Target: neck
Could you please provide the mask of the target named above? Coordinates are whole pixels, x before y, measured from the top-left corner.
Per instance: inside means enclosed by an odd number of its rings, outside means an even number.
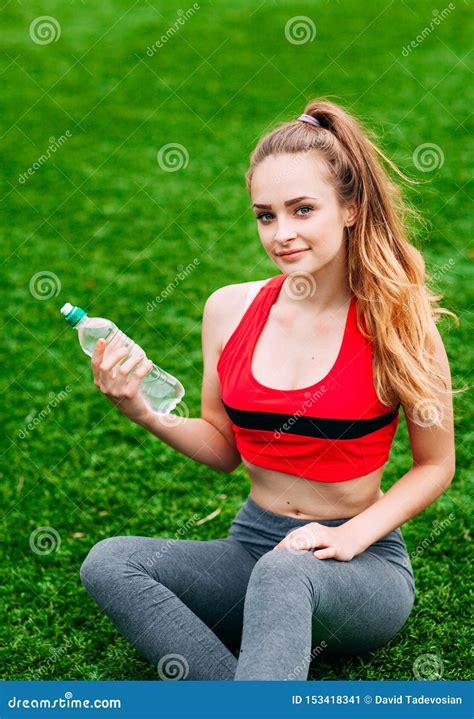
[[[345,267],[339,268],[328,265],[313,273],[296,273],[293,277],[290,272],[284,283],[282,295],[282,306],[298,314],[307,313],[312,316],[327,311],[335,311],[347,305],[351,298],[352,294],[349,284]]]

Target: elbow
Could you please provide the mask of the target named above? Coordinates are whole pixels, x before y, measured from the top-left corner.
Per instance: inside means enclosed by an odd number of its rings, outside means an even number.
[[[450,471],[447,476],[447,488],[451,484],[455,476],[455,467],[453,467]]]
[[[442,484],[445,490],[450,486],[454,478],[456,469],[454,465],[447,467],[444,465],[439,465],[439,471]]]
[[[237,468],[235,467],[226,466],[220,468],[222,473],[230,474]]]
[[[448,459],[444,464],[447,486],[450,485],[455,476],[456,470],[456,462],[455,453],[454,450]]]
[[[222,471],[226,473],[231,473],[237,469],[240,465],[242,461],[240,454],[239,453],[236,457],[232,458],[232,460],[227,463],[222,467],[221,468]]]
[[[234,463],[223,468],[222,471],[225,473],[231,473],[234,471],[240,466],[241,462],[239,461],[238,463]]]
[[[456,469],[455,462],[451,456],[449,459],[441,460],[437,462],[414,462],[411,467],[425,472],[428,478],[429,478],[444,490],[448,488],[455,477]]]

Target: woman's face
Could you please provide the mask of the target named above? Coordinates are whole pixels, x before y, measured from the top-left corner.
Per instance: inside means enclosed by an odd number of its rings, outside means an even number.
[[[311,151],[306,153],[270,155],[255,168],[251,183],[251,201],[257,220],[259,236],[263,246],[272,261],[286,274],[297,271],[317,272],[338,256],[342,257],[345,253],[344,226],[353,224],[354,216],[353,208],[345,209],[340,206],[333,188],[327,179],[324,164],[315,152]],[[280,254],[290,250],[305,250],[285,257]]]

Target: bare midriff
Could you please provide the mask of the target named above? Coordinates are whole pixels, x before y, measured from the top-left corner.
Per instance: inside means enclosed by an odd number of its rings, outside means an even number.
[[[312,519],[310,520],[349,518],[359,514],[383,496],[380,486],[384,466],[364,476],[354,479],[337,482],[326,482],[303,478],[260,467],[242,459],[251,481],[250,495],[257,504],[271,512],[301,519]]]

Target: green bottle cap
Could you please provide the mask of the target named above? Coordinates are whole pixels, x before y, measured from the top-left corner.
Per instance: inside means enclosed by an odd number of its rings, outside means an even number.
[[[73,327],[78,324],[81,319],[88,314],[81,308],[70,303],[65,303],[60,311],[63,315],[68,323]]]

